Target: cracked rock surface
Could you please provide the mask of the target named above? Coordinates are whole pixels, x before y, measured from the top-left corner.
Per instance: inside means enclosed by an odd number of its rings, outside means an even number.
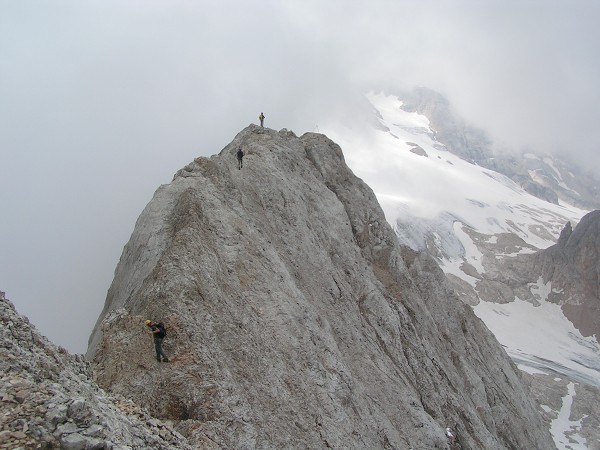
[[[11,449],[54,449],[79,450],[104,449],[109,450],[158,449],[191,449],[186,440],[168,424],[154,418],[145,410],[124,397],[109,395],[97,386],[91,379],[88,366],[80,355],[71,355],[63,349],[52,344],[35,329],[26,318],[18,314],[9,300],[5,299],[4,293],[0,293],[0,428],[0,448]]]

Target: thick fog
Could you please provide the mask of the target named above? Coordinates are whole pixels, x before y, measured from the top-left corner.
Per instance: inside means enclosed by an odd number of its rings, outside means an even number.
[[[293,130],[298,135],[349,115],[366,90],[393,91],[417,84],[442,92],[466,120],[489,131],[496,139],[510,146],[571,155],[589,167],[598,166],[600,80],[600,3],[585,0],[563,1],[348,1],[260,1],[118,0],[58,1],[0,0],[0,288],[48,338],[72,351],[84,352],[87,338],[103,305],[118,259],[140,213],[160,184],[168,183],[176,171],[198,156],[216,154],[263,110],[268,128]]]

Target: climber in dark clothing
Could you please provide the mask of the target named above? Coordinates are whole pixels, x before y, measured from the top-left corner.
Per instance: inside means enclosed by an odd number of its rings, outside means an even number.
[[[151,328],[154,340],[157,361],[161,363],[161,356],[164,363],[169,361],[167,357],[164,353],[162,349],[163,338],[164,339],[166,335],[166,329],[162,323],[155,324],[150,320],[146,320],[146,325]]]
[[[260,126],[263,127],[264,127],[264,121],[265,117],[262,111],[260,115],[259,114]]]
[[[239,148],[236,155],[237,156],[238,164],[238,169],[241,169],[242,167],[242,160],[244,156],[244,152],[243,152],[242,148]]]

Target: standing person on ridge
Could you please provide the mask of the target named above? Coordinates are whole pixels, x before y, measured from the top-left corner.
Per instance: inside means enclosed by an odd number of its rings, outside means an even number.
[[[264,121],[265,117],[262,111],[259,117],[260,123],[261,128],[262,127],[264,127]]]
[[[158,362],[161,362],[161,356],[163,362],[168,362],[169,360],[162,350],[162,342],[166,335],[166,330],[163,323],[154,324],[151,320],[146,320],[145,322],[147,326],[151,328],[154,340],[155,349],[156,353],[156,358]]]
[[[241,169],[242,167],[242,161],[244,154],[244,153],[241,147],[240,147],[237,152],[236,154],[238,162],[238,169]]]

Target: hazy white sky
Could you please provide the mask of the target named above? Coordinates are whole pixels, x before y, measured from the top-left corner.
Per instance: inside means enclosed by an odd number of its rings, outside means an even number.
[[[471,123],[484,127],[506,143],[581,156],[590,165],[600,162],[598,154],[600,107],[600,2],[593,0],[450,0],[428,1],[376,0],[230,1],[138,0],[0,0],[0,288],[47,337],[74,352],[84,352],[92,326],[102,308],[118,259],[140,213],[159,185],[170,181],[174,173],[197,156],[215,154],[264,110],[267,127],[292,129],[299,135],[347,113],[364,91],[383,88],[389,91],[414,84],[440,90]]]

